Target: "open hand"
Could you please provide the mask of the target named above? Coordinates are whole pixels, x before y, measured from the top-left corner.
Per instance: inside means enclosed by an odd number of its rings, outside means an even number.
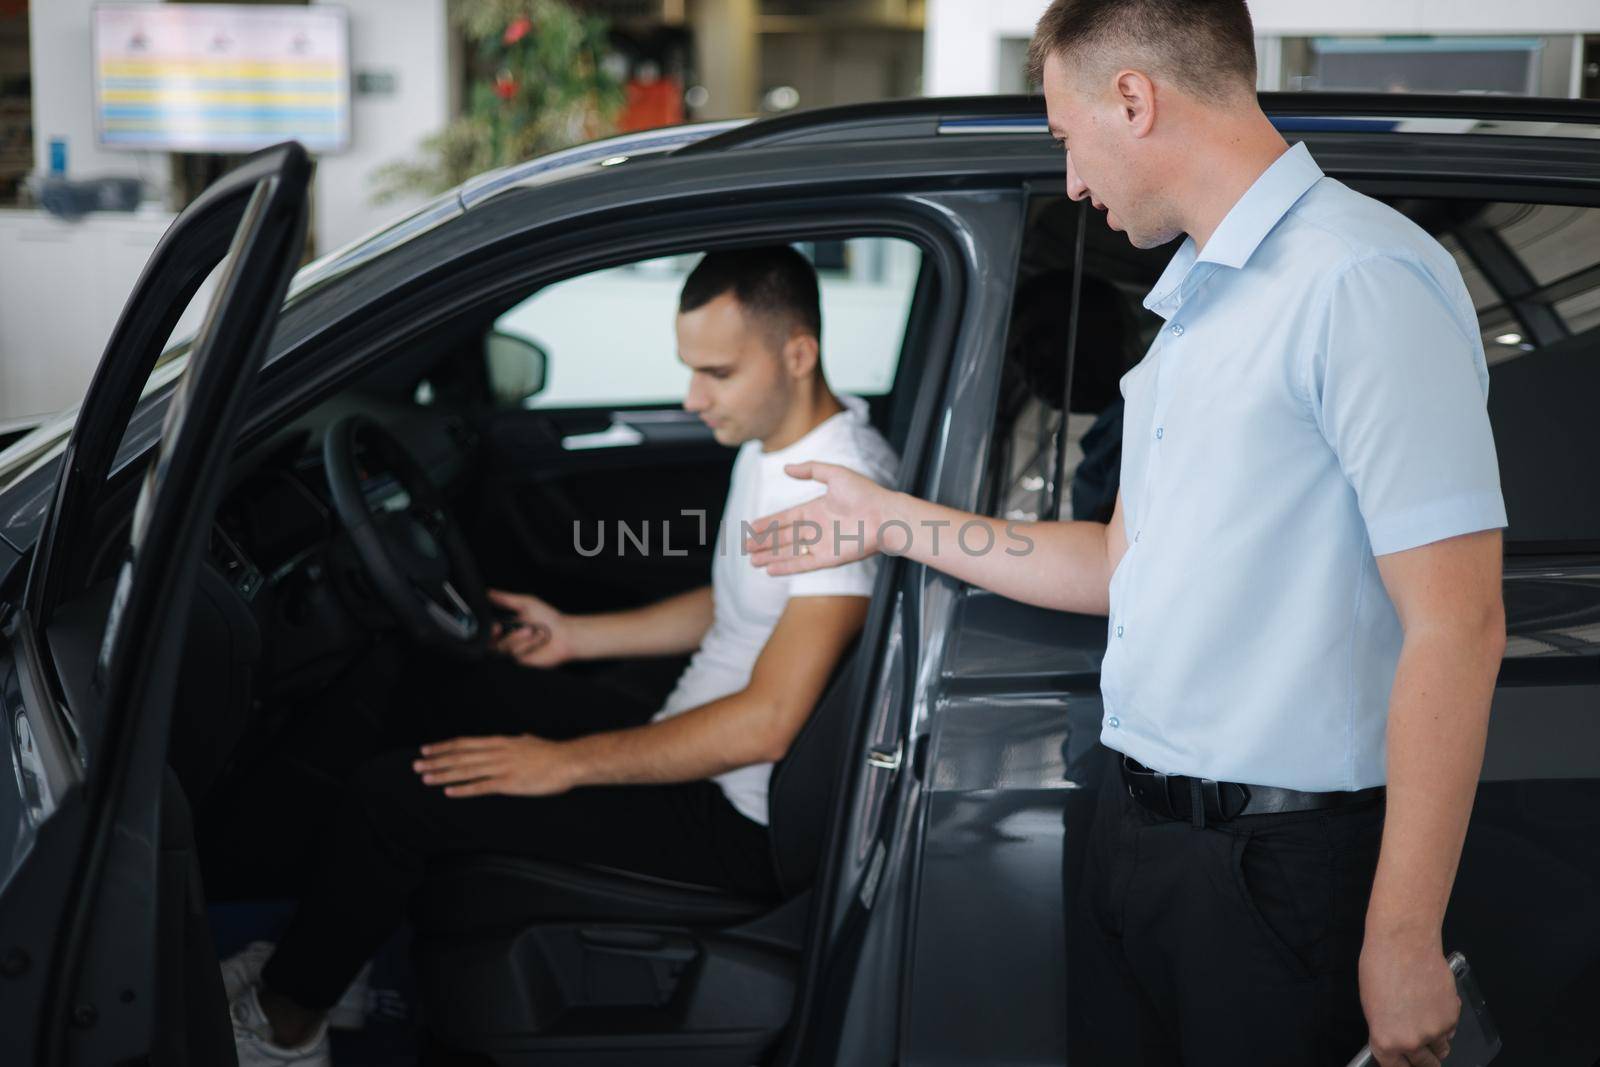
[[[785,472],[794,478],[815,480],[828,486],[823,495],[750,523],[754,533],[745,537],[743,547],[751,563],[773,575],[801,573],[853,562],[879,552],[885,508],[893,492],[845,466],[810,461],[785,465]]]
[[[494,651],[508,656],[523,666],[535,668],[554,668],[574,658],[573,619],[535,596],[490,589],[487,594],[494,605],[515,612],[516,621],[510,626],[496,622],[491,642]]]
[[[446,796],[457,798],[491,795],[544,796],[564,793],[576,784],[572,777],[572,760],[565,753],[561,743],[525,734],[516,736],[465,737],[421,746],[421,758],[413,762],[413,768],[427,785],[443,786]]]

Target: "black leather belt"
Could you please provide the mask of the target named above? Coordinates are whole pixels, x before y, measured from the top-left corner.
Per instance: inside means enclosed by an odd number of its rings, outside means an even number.
[[[1336,808],[1377,798],[1385,792],[1382,786],[1355,791],[1308,792],[1276,787],[1246,785],[1164,773],[1153,770],[1124,755],[1121,759],[1121,773],[1129,794],[1143,806],[1161,816],[1202,826],[1209,822],[1224,822],[1246,815],[1299,812]]]

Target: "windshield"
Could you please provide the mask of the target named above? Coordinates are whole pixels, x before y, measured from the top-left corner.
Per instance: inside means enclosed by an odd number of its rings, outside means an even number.
[[[79,405],[74,405],[46,419],[41,424],[0,452],[0,493],[4,491],[55,456],[70,434],[79,412]],[[194,339],[190,336],[169,347],[160,358],[141,392],[141,400],[175,380],[187,364],[189,351]]]
[[[299,270],[292,281],[285,305],[323,282],[399,244],[460,211],[452,193],[359,240],[320,257]],[[29,432],[0,452],[0,493],[57,456],[72,431],[79,409],[77,404],[46,417]],[[174,340],[162,355],[141,393],[140,401],[174,381],[187,365],[195,323],[183,328],[184,334]],[[204,286],[193,300],[202,306],[208,291]]]

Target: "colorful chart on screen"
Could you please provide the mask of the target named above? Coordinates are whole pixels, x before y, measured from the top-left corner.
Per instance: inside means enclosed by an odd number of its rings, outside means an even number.
[[[96,6],[94,16],[96,116],[99,140],[105,147],[198,152],[243,152],[294,138],[313,151],[336,151],[347,146],[350,134],[350,80],[347,15],[339,8],[143,3]]]

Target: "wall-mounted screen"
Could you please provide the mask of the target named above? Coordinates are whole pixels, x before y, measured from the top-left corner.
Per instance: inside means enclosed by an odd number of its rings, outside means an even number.
[[[112,148],[228,153],[245,152],[293,138],[313,151],[337,151],[347,146],[350,138],[350,73],[347,16],[340,8],[218,4],[131,3],[98,5],[93,12],[96,122],[100,144]]]

